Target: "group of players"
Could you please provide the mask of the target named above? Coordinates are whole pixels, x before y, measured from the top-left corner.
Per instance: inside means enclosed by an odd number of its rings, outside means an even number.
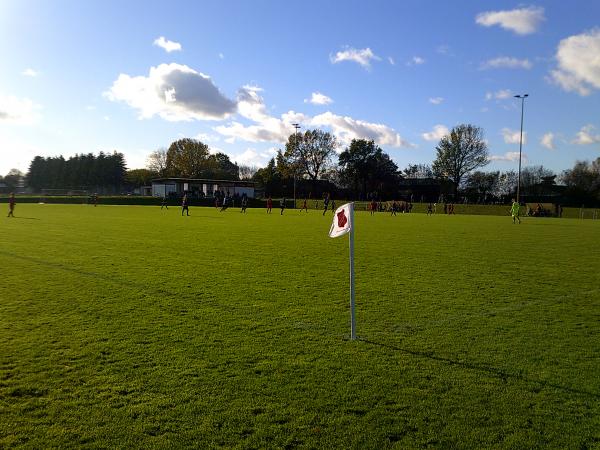
[[[389,207],[390,214],[396,216],[398,212],[411,212],[413,207],[412,203],[408,202],[398,202],[394,200]],[[328,210],[335,212],[336,206],[335,200],[331,198],[329,194],[326,194],[323,200],[323,211],[322,215],[324,216]],[[510,211],[513,220],[513,224],[520,223],[520,205],[514,198]],[[371,215],[374,215],[376,211],[384,211],[388,209],[383,203],[373,200],[367,205]],[[189,207],[187,195],[185,194],[182,200],[182,207],[181,214],[184,215],[184,211],[189,217]],[[222,212],[229,208],[228,199],[226,196],[220,206],[217,199],[215,207]],[[247,195],[243,194],[241,202],[241,213],[246,213],[248,201]],[[454,204],[448,204],[444,203],[444,214],[454,215]],[[427,207],[427,216],[432,215],[436,212],[437,204],[430,202]],[[266,213],[272,214],[273,202],[271,196],[268,196],[266,203]],[[286,197],[280,198],[280,215],[283,215],[286,205]],[[304,211],[308,214],[308,200],[304,198],[300,212]],[[166,198],[163,198],[161,209],[168,208]],[[315,203],[315,209],[318,209],[318,199]]]
[[[391,215],[396,215],[397,212],[412,212],[412,204],[404,202],[401,203],[394,201],[389,208]],[[324,216],[328,210],[335,212],[336,206],[335,200],[331,198],[329,194],[326,194],[323,200],[323,211],[322,215]],[[514,198],[510,211],[514,223],[520,224],[520,205]],[[228,197],[224,197],[222,204],[217,201],[214,206],[222,212],[227,210],[232,202]],[[14,193],[10,193],[8,202],[9,206],[8,217],[14,217],[14,211],[16,202]],[[181,205],[181,215],[185,215],[189,216],[189,204],[187,194],[184,194]],[[372,216],[379,209],[381,212],[382,204],[372,200],[368,205],[368,209]],[[245,213],[248,205],[248,197],[244,193],[241,198],[241,213]],[[431,215],[436,211],[437,204],[433,203],[429,203],[427,207],[427,215]],[[444,212],[448,214],[454,214],[454,204],[444,204]],[[272,213],[273,201],[270,195],[267,200],[266,206],[268,215]],[[286,199],[284,196],[280,201],[280,215],[283,215],[286,205]],[[308,214],[308,200],[304,198],[300,212],[304,211]],[[167,197],[163,197],[161,204],[161,209],[168,209]],[[95,195],[94,207],[97,205],[97,195]],[[318,199],[315,203],[315,209],[318,209]]]

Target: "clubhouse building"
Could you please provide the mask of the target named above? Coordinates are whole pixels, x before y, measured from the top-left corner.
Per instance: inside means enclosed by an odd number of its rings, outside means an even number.
[[[157,197],[181,197],[186,193],[194,198],[202,198],[228,195],[235,197],[241,196],[245,193],[248,198],[255,198],[255,183],[248,181],[218,180],[210,179],[179,178],[161,178],[152,180],[152,196]]]

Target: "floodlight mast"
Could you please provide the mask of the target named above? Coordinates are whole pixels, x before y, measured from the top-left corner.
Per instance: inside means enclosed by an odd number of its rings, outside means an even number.
[[[528,94],[522,95],[515,95],[514,97],[522,100],[521,121],[520,135],[519,156],[518,180],[516,199],[517,203],[520,204],[520,196],[521,174],[522,148],[523,134],[523,127],[524,105],[524,101]]]
[[[294,199],[294,209],[296,209],[296,169],[297,171],[296,163],[294,163],[294,183],[293,187],[294,191],[293,195]],[[295,129],[295,143],[296,151],[298,148],[298,130],[302,127],[297,123],[292,123],[292,125]]]

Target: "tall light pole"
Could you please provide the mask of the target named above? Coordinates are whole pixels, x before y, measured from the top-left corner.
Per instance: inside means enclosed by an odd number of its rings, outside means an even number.
[[[523,125],[524,105],[524,101],[528,94],[522,95],[515,95],[514,97],[522,100],[521,123],[520,135],[519,158],[518,180],[516,200],[519,205],[520,203],[520,195],[521,173],[522,147],[523,133]]]
[[[297,123],[292,123],[292,125],[295,129],[295,141],[296,151],[298,148],[298,130],[302,127]],[[296,209],[296,172],[297,168],[296,166],[296,162],[294,162],[294,186],[293,184],[294,192],[294,209]]]

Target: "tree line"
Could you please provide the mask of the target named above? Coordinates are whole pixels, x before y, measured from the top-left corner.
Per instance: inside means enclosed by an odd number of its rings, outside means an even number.
[[[66,189],[89,190],[115,193],[123,184],[126,172],[126,165],[124,155],[115,151],[111,155],[101,152],[97,155],[91,154],[77,154],[67,159],[62,156],[54,157],[46,157],[36,156],[31,163],[26,178],[27,185],[35,191],[41,191],[45,189]]]
[[[27,185],[37,192],[43,189],[82,189],[111,193],[149,185],[152,179],[164,177],[199,178],[227,180],[252,180],[265,195],[292,197],[295,191],[298,197],[307,196],[320,197],[325,191],[348,198],[365,199],[376,197],[380,199],[401,198],[418,191],[432,193],[438,191],[452,200],[466,199],[470,202],[509,201],[515,194],[519,175],[514,170],[485,172],[481,169],[491,161],[482,128],[464,123],[453,128],[436,146],[436,156],[431,165],[419,164],[400,169],[389,156],[372,140],[354,139],[338,154],[340,144],[332,134],[318,129],[291,134],[284,145],[263,169],[236,164],[224,153],[211,153],[209,146],[199,140],[187,138],[175,141],[166,149],[158,149],[149,155],[146,169],[127,170],[123,153],[79,154],[69,158],[35,156],[25,177]],[[526,197],[540,197],[559,194],[573,203],[600,204],[600,157],[593,162],[579,161],[572,168],[557,174],[541,166],[526,166],[521,173],[521,194]],[[14,169],[1,179],[5,189],[14,190],[23,174]],[[421,188],[428,185],[435,186],[435,190],[427,191]]]

